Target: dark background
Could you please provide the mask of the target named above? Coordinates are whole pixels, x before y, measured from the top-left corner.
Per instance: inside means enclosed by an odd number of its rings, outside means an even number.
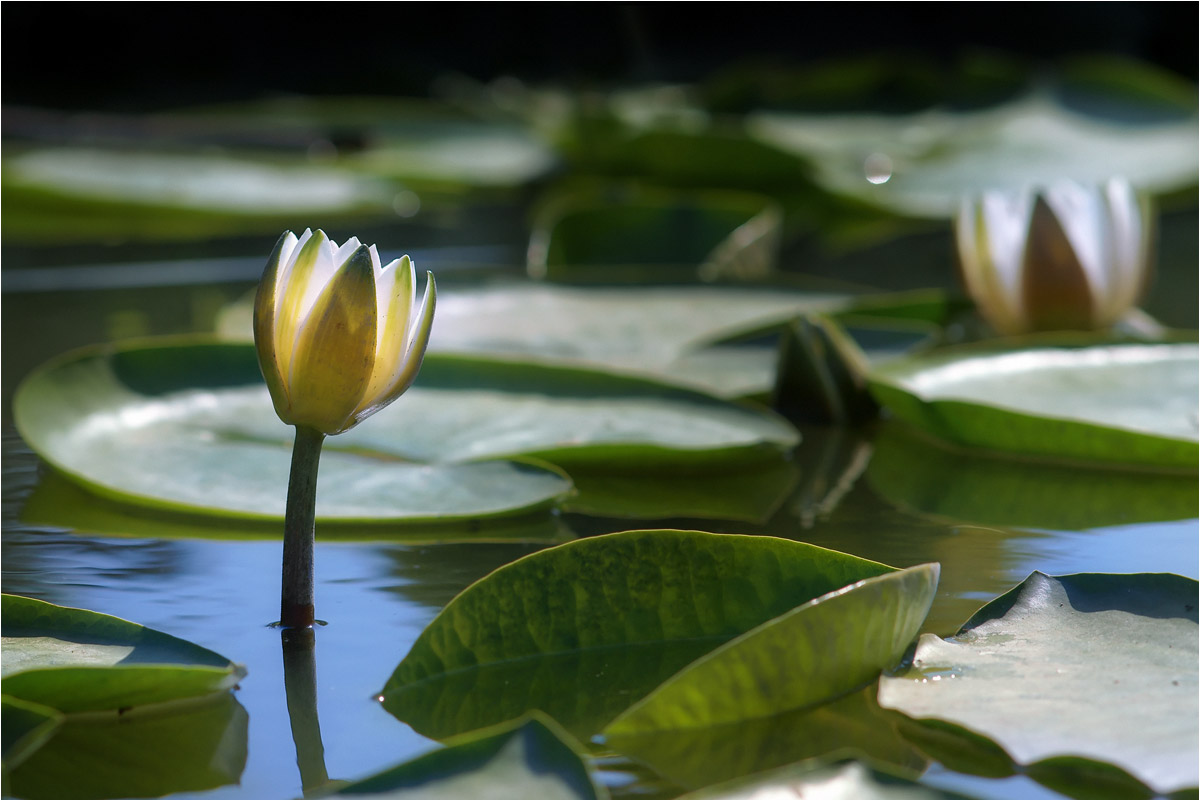
[[[4,41],[2,91],[4,104],[70,109],[141,110],[257,97],[274,93],[423,95],[437,76],[454,71],[482,81],[509,74],[534,82],[552,81],[576,88],[656,80],[695,81],[730,63],[752,58],[797,65],[858,53],[915,51],[949,67],[963,52],[984,47],[1048,62],[1065,55],[1100,52],[1138,57],[1195,81],[1197,73],[1197,3],[929,3],[925,4],[705,3],[298,3],[7,3],[2,10]]]

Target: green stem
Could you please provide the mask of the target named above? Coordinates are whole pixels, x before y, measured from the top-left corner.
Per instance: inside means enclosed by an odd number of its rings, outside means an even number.
[[[326,785],[329,781],[327,771],[317,709],[317,694],[314,632],[311,628],[293,629],[282,630],[282,646],[285,692],[290,722],[304,794]]]
[[[286,628],[309,627],[314,624],[314,585],[313,558],[315,523],[315,501],[320,452],[325,435],[317,430],[297,425],[288,490],[283,551],[280,625]]]

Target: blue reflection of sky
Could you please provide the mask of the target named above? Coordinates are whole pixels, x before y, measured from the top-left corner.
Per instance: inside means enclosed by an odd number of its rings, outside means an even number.
[[[1036,570],[1053,575],[1086,572],[1134,573],[1145,572],[1169,572],[1200,579],[1200,521],[1188,520],[1146,523],[1100,528],[1080,532],[1052,531],[1037,539],[1035,551],[1019,561],[1027,573]]]

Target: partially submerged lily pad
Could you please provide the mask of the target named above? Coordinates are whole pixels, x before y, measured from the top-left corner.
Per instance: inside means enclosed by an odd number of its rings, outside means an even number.
[[[5,594],[3,600],[4,694],[66,713],[111,711],[202,696],[230,688],[246,673],[244,668],[211,651],[163,633],[121,619],[86,610],[63,607],[34,599]]]
[[[1054,577],[1035,572],[1021,585],[982,608],[948,641],[929,634],[922,636],[909,671],[880,680],[879,703],[914,718],[966,728],[966,739],[941,726],[944,741],[969,743],[969,737],[997,743],[1019,767],[1039,781],[1088,796],[1090,780],[1099,774],[1102,785],[1122,771],[1161,794],[1194,788],[1200,783],[1196,755],[1200,745],[1197,667],[1197,581],[1170,574],[1082,574]],[[959,749],[958,769],[968,769],[982,748]],[[1114,770],[1083,769],[1080,760],[1111,765]]]
[[[367,423],[326,443],[317,504],[318,517],[348,521],[458,521],[545,510],[571,488],[569,480],[552,466],[522,461],[533,456],[564,465],[701,466],[756,462],[790,448],[799,439],[794,429],[777,416],[657,382],[582,369],[444,355],[427,357],[417,386]],[[47,461],[97,494],[170,510],[266,520],[282,518],[292,432],[275,417],[251,345],[186,340],[81,350],[42,367],[21,386],[14,402],[14,416],[25,440]]]
[[[1200,385],[1197,345],[1188,343],[1057,346],[1053,343],[1012,346],[990,344],[952,348],[877,366],[870,374],[871,390],[877,400],[899,418],[958,444],[1041,457],[1195,470],[1198,456],[1196,399]]]

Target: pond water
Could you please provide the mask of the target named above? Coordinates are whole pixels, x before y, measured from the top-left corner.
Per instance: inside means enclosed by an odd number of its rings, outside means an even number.
[[[204,329],[221,304],[240,295],[250,282],[134,290],[6,295],[3,470],[3,591],[116,615],[197,643],[248,667],[235,697],[248,719],[245,765],[236,781],[211,788],[171,786],[168,775],[159,790],[180,798],[295,798],[322,778],[354,780],[434,748],[435,744],[386,712],[375,698],[423,628],[454,595],[490,571],[549,544],[539,526],[526,542],[518,533],[512,541],[322,541],[319,525],[316,553],[317,616],[329,623],[316,631],[315,654],[319,747],[307,738],[299,765],[285,691],[280,632],[267,626],[277,615],[280,542],[272,539],[231,540],[150,536],[144,524],[125,537],[28,522],[25,509],[38,487],[51,479],[12,427],[10,399],[17,381],[29,368],[67,347],[122,335]],[[621,520],[564,514],[561,529],[580,536],[634,528],[674,527],[775,535],[805,541],[901,567],[937,560],[942,566],[940,589],[925,630],[949,635],[979,607],[1038,570],[1050,574],[1082,572],[1172,572],[1200,578],[1194,478],[1130,476],[1108,472],[1044,473],[1016,462],[1000,466],[1018,487],[1038,485],[1039,505],[1023,507],[1021,495],[967,498],[955,507],[930,500],[931,488],[943,479],[933,472],[918,491],[881,465],[907,459],[918,474],[926,460],[943,459],[930,444],[893,436],[886,427],[854,434],[810,428],[795,455],[800,480],[767,521]],[[1023,778],[992,782],[962,777],[933,765],[928,775],[937,783],[974,794],[1017,797],[1058,797]],[[618,795],[658,795],[661,784],[617,759],[605,775]],[[1156,489],[1174,503],[1148,513],[1133,503],[1126,511],[1098,499],[1133,497]],[[1095,506],[1095,515],[1064,514],[1053,501],[1057,481],[1063,482],[1061,506]],[[951,486],[941,494],[962,499],[969,493]],[[1021,506],[1019,526],[1006,521]]]

